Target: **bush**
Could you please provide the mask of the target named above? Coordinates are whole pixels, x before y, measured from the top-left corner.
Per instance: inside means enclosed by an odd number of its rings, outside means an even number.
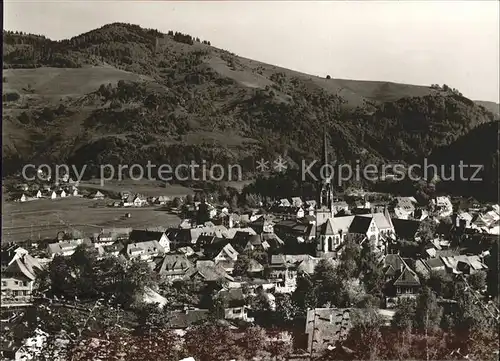
[[[332,76],[328,75],[327,74],[326,79],[331,79],[331,77]]]
[[[20,99],[20,95],[16,92],[12,92],[4,94],[3,93],[2,100],[8,102],[12,101],[16,101]]]

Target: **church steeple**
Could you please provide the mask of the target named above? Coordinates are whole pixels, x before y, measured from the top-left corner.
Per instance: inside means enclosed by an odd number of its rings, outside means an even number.
[[[328,156],[328,142],[326,128],[324,126],[323,137],[322,162],[322,168],[320,171],[320,176],[321,178],[319,186],[320,192],[319,191],[318,208],[326,208],[332,211],[333,201],[332,172],[331,171]]]

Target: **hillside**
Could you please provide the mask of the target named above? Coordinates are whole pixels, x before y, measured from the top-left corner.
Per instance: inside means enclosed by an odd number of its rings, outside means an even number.
[[[64,41],[56,42],[41,36],[4,32],[3,153],[4,172],[15,172],[23,162],[63,162],[96,166],[105,163],[177,163],[192,160],[225,163],[239,163],[249,172],[253,172],[255,159],[283,154],[290,161],[300,164],[301,159],[319,159],[323,128],[329,133],[334,156],[341,162],[383,162],[389,160],[414,161],[433,152],[437,147],[448,145],[477,126],[495,119],[492,113],[456,92],[428,87],[393,83],[332,79],[305,74],[244,58],[211,46],[210,42],[175,32],[165,34],[133,25],[114,23]]]

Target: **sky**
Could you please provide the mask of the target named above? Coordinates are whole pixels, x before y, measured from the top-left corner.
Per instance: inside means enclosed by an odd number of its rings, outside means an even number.
[[[254,1],[139,1],[69,0],[59,1],[37,0],[4,0],[4,29],[41,34],[55,40],[68,38],[113,22],[127,22],[162,31],[175,30],[211,41],[211,45],[228,50],[242,56],[319,76],[330,75],[334,78],[389,81],[420,85],[445,84],[458,89],[470,99],[499,102],[499,2],[494,0],[482,1],[473,0],[459,1],[394,1]]]

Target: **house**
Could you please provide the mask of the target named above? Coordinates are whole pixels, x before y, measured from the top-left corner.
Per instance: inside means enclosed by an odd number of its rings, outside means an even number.
[[[163,248],[165,252],[170,252],[170,241],[165,232],[152,231],[142,230],[132,230],[129,235],[129,243],[139,243],[149,241],[154,241],[158,242],[161,247]]]
[[[7,268],[8,264],[9,265],[17,259],[29,253],[27,250],[21,247],[14,243],[15,244],[8,244],[2,245],[1,256],[0,261],[1,259],[1,271],[2,271]]]
[[[453,211],[453,207],[450,198],[445,196],[440,196],[442,197],[437,197],[431,201],[431,203],[434,207],[435,211],[437,212],[438,216],[444,218],[452,215]]]
[[[169,314],[168,323],[168,327],[172,330],[178,335],[182,337],[186,332],[189,328],[205,321],[209,318],[211,312],[207,309],[188,309],[181,311],[173,311]]]
[[[35,198],[40,199],[38,198],[42,198],[42,194],[41,190],[38,190],[35,194]]]
[[[210,244],[204,248],[204,253],[207,258],[211,260],[219,267],[230,273],[233,271],[235,263],[239,254],[227,240],[223,240],[218,242]]]
[[[421,288],[421,284],[418,276],[398,254],[387,254],[382,261],[382,268],[386,283],[385,292],[388,297],[396,297],[413,296],[417,294]]]
[[[320,259],[307,255],[272,255],[270,260],[269,269],[269,278],[275,285],[275,291],[278,293],[291,293],[296,289],[297,283],[297,277],[300,272],[311,276],[314,273],[314,269]]]
[[[77,188],[75,187],[74,187],[71,192],[72,196],[76,197],[79,196],[79,193]]]
[[[170,201],[170,197],[166,196],[160,196],[156,199],[156,203],[162,205],[166,205]]]
[[[103,255],[105,255],[117,257],[122,253],[125,247],[122,242],[118,241],[110,245],[99,246],[98,250],[99,249],[102,249]]]
[[[227,240],[221,240],[221,241],[213,243],[204,247],[204,253],[208,258],[212,260],[216,263],[223,261],[233,261],[233,262],[237,260],[239,254]]]
[[[489,268],[482,261],[479,255],[470,256],[464,255],[458,255],[456,256],[450,256],[448,257],[442,256],[441,259],[445,265],[447,271],[453,274],[464,274],[469,275],[481,271],[485,271]]]
[[[28,304],[32,301],[32,295],[34,287],[34,283],[37,276],[43,269],[39,262],[29,254],[25,253],[25,254],[15,256],[5,269],[2,271],[1,278],[1,299],[2,307],[11,305]]]
[[[116,240],[114,234],[110,232],[100,232],[102,233],[95,234],[93,238],[93,243],[96,248],[100,246],[107,246],[112,245],[115,241]]]
[[[28,199],[28,197],[23,193],[19,199],[19,202],[26,202]]]
[[[135,207],[141,207],[147,204],[147,199],[142,196],[137,194],[134,198],[132,202],[132,205]]]
[[[292,197],[291,199],[292,203],[291,201],[292,206],[298,208],[303,206],[303,202],[301,198],[299,197]]]
[[[49,188],[48,190],[44,190],[42,193],[42,197],[52,199],[56,199],[57,197],[57,193]]]
[[[68,256],[72,255],[75,251],[77,247],[83,243],[83,239],[74,239],[72,240],[64,240],[54,243],[48,244],[47,249],[48,255],[52,258],[57,255],[64,256]]]
[[[271,218],[265,215],[263,215],[254,221],[248,224],[248,226],[252,228],[255,232],[259,234],[262,233],[273,233],[274,231],[274,223]]]
[[[60,194],[59,192],[59,196],[62,198],[65,198],[67,195],[64,189],[61,189]]]
[[[280,199],[277,204],[280,207],[291,207],[292,205],[288,199],[284,198],[285,199]]]
[[[233,277],[228,274],[222,267],[216,265],[214,261],[206,261],[198,260],[193,268],[192,266],[186,273],[185,279],[196,280],[207,283],[215,283],[221,281],[226,282],[230,281],[234,281]]]
[[[396,203],[394,207],[394,212],[396,216],[396,218],[400,219],[404,219],[406,220],[413,216],[413,214],[415,210],[416,201],[414,197],[396,197]]]
[[[193,245],[193,238],[192,234],[191,229],[187,228],[168,228],[165,233],[170,243],[170,249],[175,250],[180,247],[189,246]]]
[[[309,354],[316,355],[323,353],[325,350],[334,348],[338,343],[346,340],[352,326],[352,314],[355,312],[363,312],[354,308],[317,308],[308,310],[306,318],[305,331],[307,339],[307,350]],[[378,311],[386,326],[390,325],[391,321],[394,316],[394,312],[389,310],[384,310],[380,309]]]
[[[444,262],[438,256],[434,258],[425,259],[418,259],[415,263],[415,269],[417,273],[427,278],[429,277],[431,272],[446,272],[446,268]]]
[[[471,223],[473,219],[473,217],[470,213],[466,212],[462,212],[457,214],[456,213],[455,226],[458,228],[469,228],[471,227]]]
[[[104,194],[99,191],[95,191],[97,192],[92,196],[92,199],[97,200],[103,200],[104,198]]]
[[[160,277],[168,281],[172,281],[184,278],[186,273],[189,268],[193,267],[193,263],[189,261],[186,255],[180,254],[169,254],[156,258],[154,261],[156,265],[154,270],[158,273]]]
[[[349,210],[349,206],[347,202],[343,201],[338,201],[332,203],[333,214],[334,216],[340,213],[348,214]]]
[[[248,314],[249,307],[246,305],[246,301],[245,296],[241,288],[235,288],[233,289],[224,289],[219,291],[218,296],[227,302],[224,308],[224,318],[230,320],[241,320],[247,322],[253,322],[253,318],[249,317]]]
[[[160,256],[161,254],[165,253],[165,249],[162,247],[158,241],[141,241],[143,242],[131,243],[127,244],[124,249],[126,257],[130,259],[134,259],[138,258],[142,260],[149,261],[156,257]]]

